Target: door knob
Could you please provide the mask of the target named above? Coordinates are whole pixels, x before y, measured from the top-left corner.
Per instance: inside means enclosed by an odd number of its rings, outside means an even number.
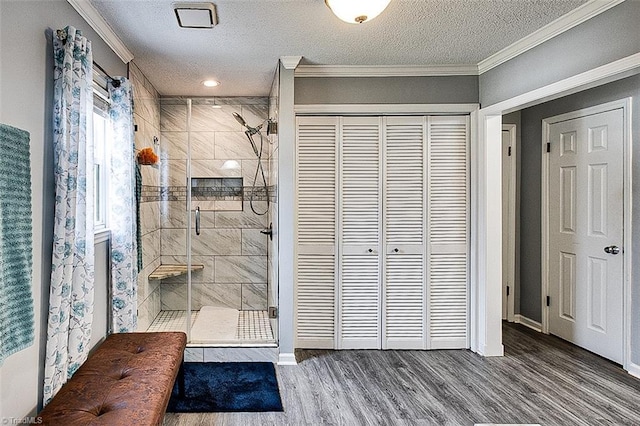
[[[368,251],[369,253],[373,252],[373,249],[369,248]]]
[[[394,248],[394,250],[393,251],[397,253],[398,251],[399,253],[399,249],[398,248]]]
[[[605,249],[604,250],[604,251],[609,254],[617,255],[620,251],[619,247],[618,247],[614,245],[603,248]]]

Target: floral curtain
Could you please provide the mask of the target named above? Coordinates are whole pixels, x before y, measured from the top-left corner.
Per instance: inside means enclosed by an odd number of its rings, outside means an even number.
[[[54,61],[54,93],[53,128],[55,191],[55,210],[52,267],[50,290],[44,383],[44,404],[48,402],[86,359],[91,335],[94,295],[94,205],[93,165],[94,159],[92,137],[87,138],[92,128],[92,54],[91,43],[76,28],[68,27],[55,33],[53,37]]]
[[[110,106],[110,118],[112,125],[111,162],[109,189],[109,226],[111,230],[111,270],[113,323],[111,328],[115,332],[136,332],[137,314],[137,281],[138,267],[136,209],[136,195],[135,161],[131,83],[126,78],[116,78],[109,84]]]

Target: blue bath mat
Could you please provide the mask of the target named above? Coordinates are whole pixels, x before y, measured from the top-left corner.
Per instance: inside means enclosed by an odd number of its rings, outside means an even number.
[[[176,381],[166,412],[184,413],[205,412],[254,412],[283,411],[274,365],[267,362],[189,363],[184,363],[184,393],[180,396],[180,376]]]

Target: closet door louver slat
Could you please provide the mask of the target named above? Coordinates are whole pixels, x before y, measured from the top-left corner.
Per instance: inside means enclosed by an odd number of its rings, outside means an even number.
[[[338,137],[338,120],[334,117],[302,117],[297,119],[297,163],[296,177],[297,187],[297,222],[296,235],[295,292],[296,348],[335,348],[336,241],[336,149]]]
[[[425,274],[425,170],[425,161],[426,117],[386,117],[385,122],[385,147],[384,198],[385,266],[383,324],[382,349],[426,349]]]
[[[341,131],[341,185],[340,189],[341,199],[340,222],[341,242],[339,293],[340,297],[340,338],[339,349],[380,349],[380,267],[379,252],[381,227],[380,212],[381,208],[380,195],[380,118],[372,117],[343,117]]]
[[[469,225],[468,206],[469,202],[468,181],[468,117],[430,117],[429,138],[429,232],[429,349],[448,349],[468,347],[468,245]]]

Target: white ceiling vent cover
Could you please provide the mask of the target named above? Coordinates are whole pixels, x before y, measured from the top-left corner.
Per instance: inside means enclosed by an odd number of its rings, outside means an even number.
[[[173,5],[179,26],[183,28],[205,28],[203,29],[213,28],[217,23],[215,5],[212,3],[174,3]]]

